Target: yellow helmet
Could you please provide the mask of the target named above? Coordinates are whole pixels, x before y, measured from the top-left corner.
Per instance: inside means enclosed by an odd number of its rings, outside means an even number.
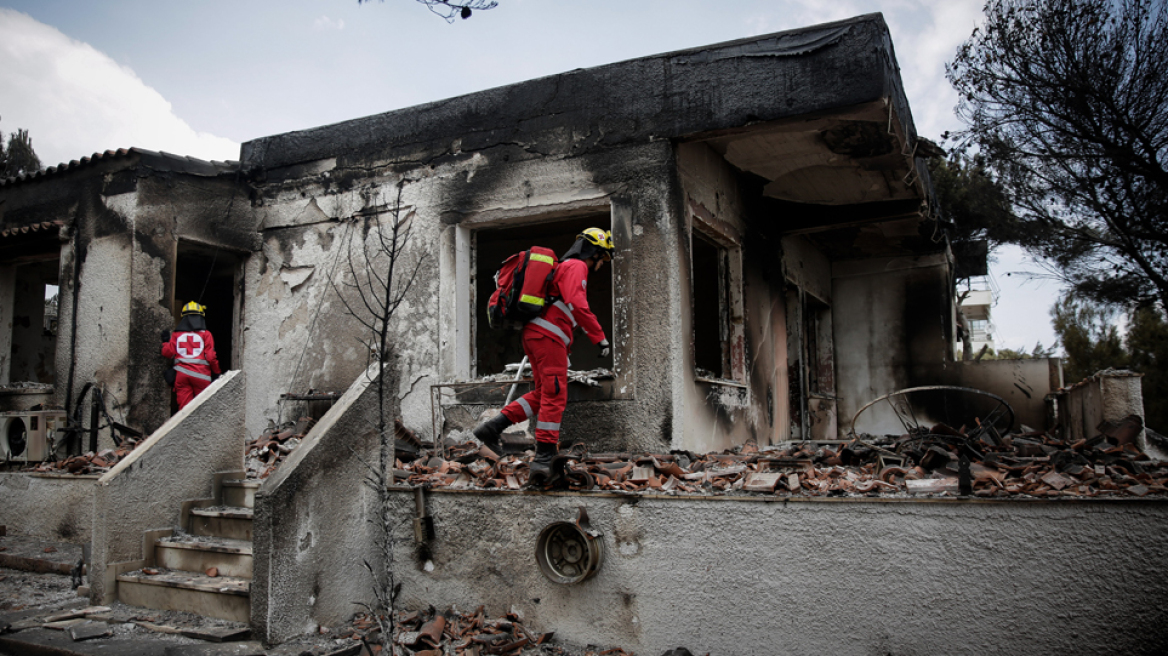
[[[205,316],[206,307],[194,301],[191,301],[184,305],[181,313],[183,316],[190,315],[194,315]]]
[[[601,249],[610,258],[614,249],[611,232],[598,228],[592,227],[584,230],[578,237],[578,239],[583,239]]]

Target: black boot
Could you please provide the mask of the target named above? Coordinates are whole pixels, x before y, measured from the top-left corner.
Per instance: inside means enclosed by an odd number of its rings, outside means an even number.
[[[550,482],[552,475],[551,462],[558,452],[558,443],[536,442],[536,454],[529,464],[530,473],[528,483],[532,486],[543,486]]]
[[[513,423],[504,415],[502,413],[487,421],[482,423],[473,430],[473,435],[487,447],[499,455],[502,455],[502,446],[500,438],[501,433]]]

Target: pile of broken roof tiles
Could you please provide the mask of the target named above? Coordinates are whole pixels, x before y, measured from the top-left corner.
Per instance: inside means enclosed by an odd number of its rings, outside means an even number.
[[[29,467],[24,470],[36,473],[81,475],[90,474],[100,474],[108,471],[135,449],[142,441],[132,438],[126,438],[114,449],[107,449],[96,452],[90,452],[56,461],[46,461]]]
[[[508,612],[504,618],[488,618],[482,605],[473,612],[465,614],[454,608],[438,614],[432,606],[426,611],[396,612],[395,652],[417,656],[443,656],[449,654],[460,656],[484,656],[490,654],[517,656],[524,654],[558,655],[570,653],[550,643],[554,633],[534,633],[524,626],[522,615],[516,611]],[[368,614],[358,614],[349,627],[340,631],[352,639],[362,641],[368,648],[368,653],[378,654],[382,651],[380,641],[380,628],[375,618]],[[631,652],[618,648],[600,650],[589,648],[584,656],[632,656]]]
[[[316,421],[310,417],[302,417],[296,422],[287,422],[278,428],[275,424],[270,426],[259,436],[246,442],[245,447],[245,462],[246,478],[254,480],[263,480],[273,474],[301,444]],[[397,441],[397,451],[406,457],[414,456],[424,446],[415,433],[404,426],[399,417],[395,422],[395,433]]]
[[[267,477],[279,467],[300,444],[315,421],[310,417],[302,417],[296,422],[288,422],[278,427],[273,423],[257,437],[245,443],[245,469],[247,479],[262,479]]]
[[[755,494],[790,496],[898,496],[918,495],[996,497],[1088,497],[1168,495],[1168,462],[1153,460],[1136,448],[1130,430],[1067,443],[1041,431],[982,438],[967,436],[942,424],[923,433],[875,438],[864,435],[847,442],[829,444],[799,443],[781,449],[759,450],[752,442],[728,452],[702,455],[678,451],[667,454],[586,454],[581,446],[573,448],[560,489],[680,495]],[[473,441],[447,446],[446,458],[431,454],[404,464],[400,459],[395,477],[398,483],[460,489],[523,489],[529,473],[526,456],[500,456]]]

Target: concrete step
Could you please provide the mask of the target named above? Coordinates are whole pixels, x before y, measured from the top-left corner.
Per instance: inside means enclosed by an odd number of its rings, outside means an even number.
[[[254,508],[255,494],[262,482],[237,479],[223,480],[221,484],[222,494],[222,503],[227,506]]]
[[[124,604],[154,609],[182,611],[239,622],[250,622],[250,580],[227,576],[210,577],[197,572],[163,569],[159,569],[157,574],[148,574],[141,570],[118,575],[118,597]]]
[[[252,543],[246,540],[203,536],[184,536],[179,538],[171,537],[160,539],[155,544],[155,561],[159,567],[174,570],[204,572],[211,567],[217,568],[220,575],[250,580],[253,572]]]
[[[203,536],[212,536],[250,541],[252,540],[252,531],[253,509],[244,507],[217,506],[204,508],[191,508],[189,515],[189,531],[192,535]]]

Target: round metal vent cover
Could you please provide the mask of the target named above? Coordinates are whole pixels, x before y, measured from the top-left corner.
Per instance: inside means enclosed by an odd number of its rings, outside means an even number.
[[[536,560],[543,574],[553,582],[566,585],[579,583],[593,576],[599,569],[603,560],[603,542],[601,533],[591,528],[586,511],[581,507],[577,522],[554,522],[543,529],[538,538],[536,548]]]

